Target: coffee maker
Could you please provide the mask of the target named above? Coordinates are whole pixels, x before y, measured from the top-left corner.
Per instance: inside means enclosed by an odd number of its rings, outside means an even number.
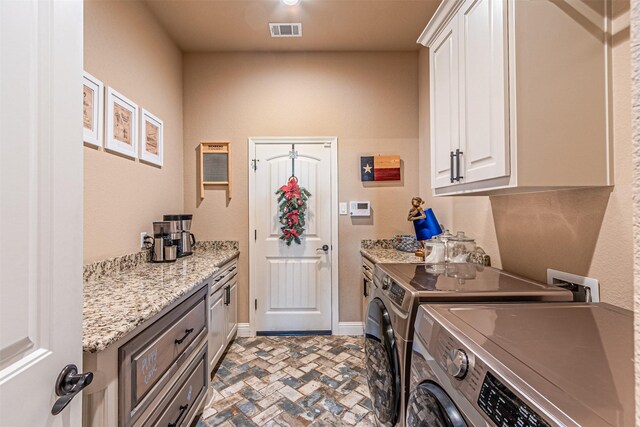
[[[178,258],[190,255],[192,254],[196,241],[194,234],[190,232],[192,219],[192,214],[168,214],[163,216],[163,220],[170,222],[175,225],[177,232],[176,237],[178,249],[177,254]]]
[[[152,262],[173,262],[177,260],[178,242],[176,238],[179,234],[175,225],[168,221],[153,222],[153,237],[149,236],[145,237],[145,243],[147,246],[152,248]]]

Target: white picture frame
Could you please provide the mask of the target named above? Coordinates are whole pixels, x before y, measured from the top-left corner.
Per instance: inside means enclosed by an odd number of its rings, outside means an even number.
[[[140,160],[144,162],[152,164],[161,167],[163,166],[163,121],[143,108],[141,115],[140,138]]]
[[[138,106],[130,100],[112,88],[108,87],[107,93],[106,134],[105,149],[134,159],[138,157]]]
[[[104,109],[104,87],[103,82],[93,76],[85,71],[83,74],[83,142],[88,145],[95,147],[102,147],[103,143]]]

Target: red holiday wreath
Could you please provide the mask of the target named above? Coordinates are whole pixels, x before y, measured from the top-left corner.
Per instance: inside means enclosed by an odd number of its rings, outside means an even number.
[[[279,212],[280,210],[279,220],[282,225],[281,228],[282,235],[279,237],[286,242],[289,247],[294,240],[297,244],[301,244],[300,236],[304,233],[305,219],[305,212],[307,208],[307,200],[312,194],[304,188],[298,185],[298,179],[293,175],[289,180],[287,184],[282,186],[274,193],[278,196]]]

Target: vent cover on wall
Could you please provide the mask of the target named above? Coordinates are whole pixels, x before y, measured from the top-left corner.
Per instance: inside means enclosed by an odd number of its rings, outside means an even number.
[[[272,37],[302,37],[302,23],[269,23],[270,31]]]

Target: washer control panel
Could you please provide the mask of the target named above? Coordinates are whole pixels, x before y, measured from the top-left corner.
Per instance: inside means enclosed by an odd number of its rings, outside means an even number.
[[[502,427],[550,427],[550,424],[545,421],[493,375],[489,372],[487,372],[479,394],[477,404],[496,425]]]
[[[406,290],[396,283],[395,281],[391,280],[391,284],[390,288],[388,292],[388,297],[397,305],[401,307],[403,303],[406,291]],[[384,287],[383,285],[383,289],[385,289]]]

